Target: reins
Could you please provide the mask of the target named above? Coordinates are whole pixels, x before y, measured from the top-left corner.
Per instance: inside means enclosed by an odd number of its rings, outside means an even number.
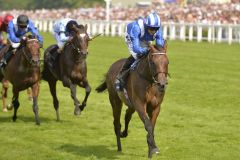
[[[33,58],[31,58],[27,55],[25,51],[26,47],[26,46],[22,47],[21,49],[23,52],[23,54],[25,58],[30,65],[36,65],[36,66],[40,65],[41,61],[39,57],[39,60],[35,61],[31,59]],[[38,41],[37,39],[30,39],[28,40],[26,41],[28,42],[35,41],[39,42]]]
[[[149,81],[151,81],[155,84],[159,84],[161,82],[158,82],[158,81],[155,77],[159,74],[161,73],[166,74],[170,77],[170,74],[166,72],[163,72],[161,71],[154,74],[152,69],[150,60],[149,56],[152,55],[166,55],[166,53],[164,52],[156,52],[152,53],[149,53],[147,56],[147,61],[151,76],[151,79],[148,79],[150,78],[146,76],[141,74],[139,71],[138,66],[136,70],[138,74],[140,77]]]

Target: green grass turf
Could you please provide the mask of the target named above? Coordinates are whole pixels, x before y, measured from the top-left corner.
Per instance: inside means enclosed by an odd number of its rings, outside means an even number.
[[[169,70],[171,76],[161,112],[156,125],[155,134],[156,143],[162,152],[152,159],[171,160],[235,160],[240,159],[240,111],[239,107],[240,101],[239,94],[240,96],[240,44],[235,44],[231,45],[190,42],[169,41],[168,46],[168,53],[170,61]],[[78,160],[111,160],[115,159],[126,160],[138,160],[147,159],[147,153],[146,132],[142,123],[135,113],[129,127],[129,135],[126,139],[122,139],[122,145],[123,149],[122,153],[117,152],[116,140],[113,128],[113,121],[111,108],[108,98],[107,92],[100,94],[96,93],[94,90],[100,83],[111,64],[117,59],[128,56],[127,48],[122,38],[99,37],[90,43],[87,61],[88,65],[88,76],[89,82],[93,89],[88,101],[86,108],[79,117],[73,115],[74,108],[69,89],[63,87],[60,81],[58,84],[57,90],[60,106],[60,114],[61,122],[56,122],[55,111],[52,104],[52,100],[47,83],[41,80],[41,85],[39,99],[39,114],[41,122],[41,126],[36,126],[34,120],[34,115],[32,111],[31,102],[27,100],[26,91],[20,93],[20,107],[18,111],[18,118],[16,122],[12,122],[12,110],[7,113],[0,112],[0,160]],[[44,46],[45,48],[54,42],[53,37],[47,33],[43,35],[45,41]],[[82,102],[84,93],[83,89],[78,88],[78,96]],[[9,92],[8,102],[11,98],[11,92]],[[126,107],[123,107],[124,114]]]

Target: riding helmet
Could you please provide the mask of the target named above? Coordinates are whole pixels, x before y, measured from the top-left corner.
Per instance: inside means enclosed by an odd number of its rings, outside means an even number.
[[[69,32],[69,34],[72,30],[74,25],[75,26],[77,27],[78,25],[76,21],[72,20],[71,20],[67,23],[66,28],[66,32]]]
[[[14,18],[11,14],[7,14],[6,16],[5,14],[4,20],[4,24],[8,25],[9,22]]]
[[[28,17],[25,15],[19,15],[17,19],[17,25],[20,26],[27,26],[29,21]]]
[[[150,14],[144,19],[144,22],[145,26],[149,27],[147,28],[159,29],[161,26],[161,22],[160,18],[156,12],[154,12]]]

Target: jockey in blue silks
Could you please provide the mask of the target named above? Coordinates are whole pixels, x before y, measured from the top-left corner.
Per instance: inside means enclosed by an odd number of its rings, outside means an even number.
[[[36,36],[39,42],[41,47],[42,47],[43,43],[43,39],[40,35],[38,31],[35,27],[32,21],[25,15],[20,15],[16,18],[15,18],[9,22],[7,30],[8,36],[8,40],[10,41],[11,45],[8,50],[6,54],[5,52],[4,58],[0,61],[0,67],[5,67],[10,59],[12,57],[13,53],[12,51],[20,46],[21,39],[24,39],[24,35],[29,32],[33,35]]]
[[[125,63],[122,68],[117,77],[115,84],[116,84],[116,89],[121,92],[123,88],[129,72],[128,72],[130,67],[133,63],[136,60],[142,57],[143,56],[148,54],[148,47],[151,41],[157,40],[156,41],[156,45],[159,46],[164,47],[164,40],[162,32],[161,22],[160,18],[156,12],[150,14],[146,17],[145,18],[141,18],[135,21],[128,24],[126,28],[126,34],[125,41],[128,47],[131,56],[126,59]]]

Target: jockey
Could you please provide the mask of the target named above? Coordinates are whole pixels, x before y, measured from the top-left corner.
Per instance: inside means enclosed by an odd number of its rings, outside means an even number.
[[[0,49],[3,48],[6,43],[6,40],[3,39],[3,37],[2,33],[4,32],[8,33],[7,32],[8,23],[14,18],[11,14],[8,14],[3,17],[0,17]]]
[[[71,34],[73,25],[78,26],[78,23],[74,20],[67,18],[66,18],[55,22],[53,28],[53,33],[55,38],[57,42],[58,48],[58,53],[62,53],[61,52],[66,42],[70,41],[72,38]],[[55,52],[55,49],[54,50]]]
[[[133,63],[136,60],[142,57],[143,56],[148,54],[148,47],[151,41],[156,41],[156,45],[159,46],[164,47],[164,39],[163,37],[161,23],[160,18],[157,13],[153,12],[146,17],[145,18],[141,18],[135,21],[128,24],[126,28],[126,34],[125,41],[128,47],[129,51],[131,55],[126,60],[121,70],[117,76],[117,78],[115,82],[117,91],[122,91],[123,88],[129,72],[128,72],[130,67]]]
[[[33,35],[37,36],[37,38],[39,42],[41,47],[42,47],[43,43],[43,40],[38,31],[35,27],[32,21],[25,15],[20,15],[16,18],[15,18],[9,22],[7,30],[8,34],[8,40],[10,41],[11,45],[8,50],[6,54],[5,52],[4,58],[0,61],[0,68],[5,67],[10,59],[12,57],[13,53],[12,51],[20,46],[21,39],[24,39],[24,35],[29,32]]]

